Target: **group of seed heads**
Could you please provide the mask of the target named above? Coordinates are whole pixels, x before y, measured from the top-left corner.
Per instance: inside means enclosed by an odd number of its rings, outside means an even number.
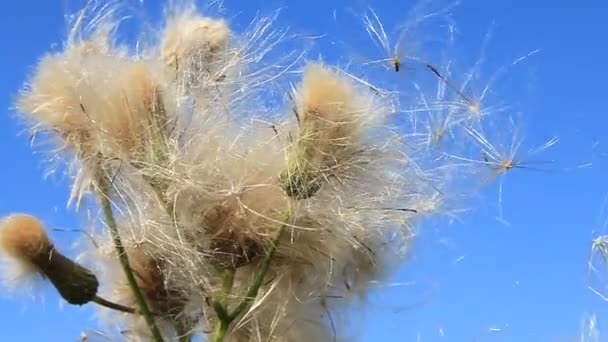
[[[402,157],[408,153],[387,120],[394,111],[396,99],[380,95],[368,83],[319,62],[308,62],[290,99],[295,105],[282,124],[270,125],[275,134],[248,123],[238,111],[256,112],[245,93],[259,94],[261,89],[253,88],[276,78],[272,68],[250,71],[243,66],[261,57],[244,48],[224,20],[201,16],[192,9],[169,18],[159,41],[157,60],[148,60],[146,53],[133,55],[96,40],[69,41],[65,51],[45,55],[20,99],[18,109],[40,127],[56,134],[62,148],[75,153],[80,169],[73,187],[81,192],[96,191],[110,238],[104,241],[118,252],[110,255],[122,264],[128,285],[122,276],[97,274],[59,252],[48,236],[40,219],[17,213],[0,221],[0,249],[23,267],[49,281],[70,305],[94,303],[147,320],[153,336],[162,317],[172,324],[168,331],[187,336],[201,324],[216,325],[213,342],[230,335],[231,341],[272,340],[328,340],[328,324],[336,338],[330,298],[343,298],[345,304],[350,294],[367,291],[371,283],[408,252],[415,218],[441,211],[438,190],[426,180],[420,181],[419,167]],[[435,66],[415,58],[407,58],[435,76],[442,90],[448,87],[468,104],[470,111],[480,113],[479,105]],[[98,275],[117,296],[111,301],[98,296]],[[405,61],[396,52],[390,60],[389,72],[404,73]],[[248,37],[256,45],[269,27],[263,25]],[[326,312],[330,319],[311,328],[298,323],[316,320]],[[482,154],[486,164],[496,166],[496,154]],[[502,172],[519,166],[511,160],[497,167]],[[386,41],[384,30],[371,24],[369,29]],[[283,127],[296,127],[286,135]],[[311,338],[312,330],[323,338]],[[256,79],[263,72],[272,76]],[[261,49],[274,47],[274,41]]]

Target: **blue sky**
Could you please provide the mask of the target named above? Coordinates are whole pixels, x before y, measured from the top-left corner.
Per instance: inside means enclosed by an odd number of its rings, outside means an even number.
[[[507,226],[496,221],[497,185],[490,186],[474,204],[478,209],[452,224],[443,220],[434,220],[423,225],[411,257],[391,282],[411,284],[381,289],[372,299],[362,324],[356,325],[365,340],[415,341],[418,335],[424,341],[520,341],[575,341],[585,313],[596,312],[600,326],[608,331],[608,302],[603,302],[586,290],[587,262],[593,230],[598,228],[601,204],[608,191],[605,175],[608,170],[608,126],[605,81],[608,77],[608,47],[605,43],[608,24],[605,19],[608,3],[598,1],[466,0],[453,12],[458,28],[458,60],[470,64],[476,60],[481,42],[491,23],[495,22],[495,33],[488,50],[487,66],[489,71],[525,53],[537,49],[543,50],[513,72],[511,80],[500,95],[525,110],[525,136],[530,147],[556,134],[561,141],[546,157],[555,160],[548,173],[518,170],[508,175],[504,185],[504,215],[511,225]],[[77,228],[80,214],[64,209],[68,193],[65,181],[60,176],[43,179],[45,168],[43,155],[31,151],[12,110],[13,98],[39,57],[65,36],[64,11],[78,6],[71,1],[20,0],[0,2],[0,40],[4,47],[0,57],[0,154],[3,166],[0,170],[0,216],[17,211],[38,214],[52,227]],[[364,43],[363,54],[378,52],[369,49],[369,39],[349,11],[358,11],[368,6],[373,6],[389,28],[400,23],[409,7],[391,1],[274,1],[246,1],[226,0],[225,6],[237,26],[259,9],[268,10],[284,7],[278,25],[289,25],[293,31],[314,35],[330,33],[319,42],[323,59],[343,61],[343,52]],[[0,317],[3,340],[40,341],[75,341],[82,331],[96,326],[91,308],[60,308],[58,297],[49,290],[42,300],[33,301],[26,297],[11,298],[3,293],[0,297]],[[159,15],[160,4],[155,1],[145,1],[151,17]],[[53,235],[61,242],[68,241],[75,236],[57,232]],[[500,328],[500,332],[486,332],[490,328]]]

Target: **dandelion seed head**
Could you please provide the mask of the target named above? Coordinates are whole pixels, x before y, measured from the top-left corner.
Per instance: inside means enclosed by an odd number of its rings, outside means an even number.
[[[85,159],[100,154],[109,157],[115,157],[137,150],[144,135],[144,129],[149,119],[150,107],[154,100],[156,86],[150,72],[144,63],[126,60],[120,57],[99,55],[85,56],[69,51],[60,54],[50,55],[43,58],[30,82],[29,89],[23,92],[18,101],[18,110],[44,128],[57,133],[69,147],[76,151]]]
[[[0,251],[4,254],[0,258],[0,277],[3,285],[11,294],[16,293],[24,293],[35,297],[37,294],[41,293],[43,283],[41,277],[39,277],[39,269],[32,260],[37,259],[49,249],[50,242],[41,222],[36,218],[32,216],[24,214],[13,214],[3,218],[0,222]]]
[[[474,103],[469,105],[468,110],[475,115],[479,115],[481,112],[481,105],[478,103]]]
[[[190,67],[194,62],[201,67],[212,58],[212,54],[217,54],[226,49],[230,33],[229,29],[224,20],[200,16],[187,10],[171,18],[167,24],[164,31],[161,44],[161,58],[168,65],[175,69],[186,67]]]
[[[284,190],[293,198],[308,198],[318,191],[321,186],[322,178],[329,174],[341,178],[342,174],[352,163],[348,161],[364,149],[362,142],[364,130],[383,120],[383,115],[388,115],[387,106],[382,105],[372,94],[360,91],[352,81],[319,64],[310,64],[305,70],[302,83],[296,92],[297,111],[301,117],[301,125],[298,139],[292,147],[287,158],[287,166],[280,175]],[[323,176],[323,169],[330,171]]]
[[[123,274],[107,226],[115,221],[137,282],[166,336],[175,337],[175,322],[186,322],[197,334],[214,326],[219,320],[211,302],[219,299],[229,308],[239,305],[270,250],[277,246],[257,295],[230,327],[230,338],[236,341],[299,340],[308,339],[329,341],[346,336],[350,307],[366,304],[372,285],[389,277],[407,257],[420,218],[451,212],[446,204],[453,197],[452,186],[467,175],[465,163],[488,166],[496,173],[518,167],[519,138],[504,151],[491,142],[484,131],[487,109],[479,103],[446,96],[445,79],[434,100],[427,101],[421,89],[422,110],[430,114],[421,134],[414,115],[411,133],[393,127],[391,114],[398,113],[398,93],[380,90],[366,75],[355,75],[319,62],[306,62],[306,53],[277,49],[281,43],[296,41],[285,31],[271,28],[277,15],[256,17],[244,32],[231,31],[225,20],[200,15],[194,7],[179,9],[172,3],[156,41],[141,40],[135,49],[117,46],[115,5],[108,5],[99,15],[79,15],[64,50],[43,57],[18,101],[18,109],[34,126],[53,137],[59,154],[73,155],[75,175],[72,195],[77,201],[105,175],[109,184],[102,195],[110,200],[114,219],[100,227],[95,249],[83,257],[94,262],[101,281],[100,293],[117,302],[135,307],[136,302]],[[447,18],[449,9],[433,11],[419,7],[392,46],[374,11],[365,17],[369,34],[386,50],[393,67],[398,70],[402,62],[423,63],[418,57],[403,55],[400,44],[430,18]],[[118,314],[108,320],[129,332],[126,338],[148,338],[142,319]],[[472,143],[475,157],[454,155],[445,146]],[[226,273],[232,276],[229,293],[225,293]],[[479,160],[480,151],[487,154],[487,161]]]
[[[25,214],[12,214],[2,220],[0,227],[0,247],[4,253],[11,257],[16,259],[29,269],[36,269],[36,263],[41,259],[47,257],[52,247],[52,245],[41,221],[33,216]]]
[[[98,286],[98,282],[96,278],[91,272],[62,255],[56,250],[48,237],[41,221],[33,216],[25,214],[13,214],[3,220],[0,229],[0,249],[14,259],[20,264],[24,265],[23,271],[30,271],[38,273],[51,282],[60,294],[68,303],[81,305],[91,301],[96,294]]]

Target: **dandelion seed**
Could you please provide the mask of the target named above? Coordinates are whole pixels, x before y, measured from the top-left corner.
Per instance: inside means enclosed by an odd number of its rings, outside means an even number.
[[[382,48],[389,58],[372,62],[367,64],[378,63],[383,63],[388,62],[396,72],[400,71],[401,62],[399,44],[397,44],[391,48],[391,44],[383,26],[379,18],[373,9],[369,9],[370,15],[366,14],[364,17],[364,21],[365,27],[371,39]]]
[[[576,168],[579,169],[587,168],[593,166],[593,163],[591,162],[587,162],[589,163],[585,163],[577,165]]]
[[[494,145],[478,130],[474,128],[465,128],[465,130],[482,149],[480,163],[484,164],[496,172],[496,176],[513,169],[525,169],[542,170],[533,166],[535,165],[546,164],[549,162],[533,161],[526,160],[529,158],[555,145],[560,139],[554,137],[541,146],[530,150],[524,158],[519,155],[523,140],[519,135],[518,129],[516,127],[511,142],[506,148],[504,145]],[[463,158],[456,158],[465,161],[475,162],[474,160]],[[514,121],[510,121],[511,125],[515,125]]]
[[[608,302],[608,296],[607,296],[603,294],[599,291],[592,287],[588,287],[590,291],[606,302]]]
[[[596,238],[593,242],[592,247],[592,251],[597,251],[605,262],[608,262],[608,236],[601,236]]]
[[[600,336],[600,332],[597,321],[597,316],[594,312],[593,314],[588,314],[583,320],[581,326],[581,331],[580,338],[579,342],[600,342],[601,340]]]
[[[444,153],[445,156],[459,161],[469,163],[473,166],[480,166],[490,171],[490,174],[483,177],[483,184],[487,184],[500,176],[498,192],[498,206],[499,214],[497,218],[498,221],[508,226],[510,224],[504,219],[502,209],[504,177],[500,177],[514,169],[524,169],[538,171],[548,171],[538,166],[552,163],[549,161],[534,161],[530,159],[536,155],[554,146],[560,140],[556,137],[552,138],[542,145],[525,152],[522,151],[523,140],[520,135],[518,126],[511,117],[508,122],[504,127],[511,127],[512,136],[510,140],[507,144],[490,142],[487,136],[479,129],[471,127],[464,127],[464,131],[481,150],[480,158],[470,158],[458,156],[450,153]]]
[[[404,53],[403,48],[403,44],[413,45],[415,41],[414,38],[416,34],[415,30],[419,29],[419,26],[431,19],[438,18],[443,18],[449,21],[449,11],[458,4],[454,3],[436,11],[430,11],[422,6],[415,8],[409,16],[404,25],[399,28],[399,32],[395,41],[391,42],[380,19],[374,10],[370,8],[367,13],[363,16],[363,20],[367,33],[375,44],[386,53],[387,58],[370,62],[364,63],[364,65],[376,64],[380,63],[390,65],[390,68],[398,72],[403,69],[403,62],[407,60],[429,66],[431,65],[422,61],[419,57],[409,54]]]
[[[459,263],[465,259],[466,255],[463,255],[459,257],[453,261],[453,264],[455,264]]]
[[[470,104],[468,108],[471,111],[477,114],[480,112],[480,107],[479,103],[473,102],[468,96],[464,94],[462,90],[459,89],[450,82],[446,77],[441,74],[437,68],[429,64],[424,65],[447,86],[452,90],[456,92],[461,98]]]

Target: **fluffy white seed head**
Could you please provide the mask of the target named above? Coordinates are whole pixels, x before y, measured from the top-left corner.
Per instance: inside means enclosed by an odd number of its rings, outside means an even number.
[[[33,216],[25,214],[13,214],[3,219],[0,225],[0,247],[3,253],[7,256],[13,258],[23,265],[24,268],[35,271],[39,270],[38,269],[37,263],[42,259],[47,258],[53,246],[48,237],[41,221]]]
[[[187,11],[170,18],[164,30],[161,45],[161,59],[169,66],[175,70],[191,67],[195,64],[202,71],[212,63],[214,62],[214,57],[222,53],[227,47],[230,34],[229,28],[223,20],[200,16],[198,14]]]
[[[59,141],[60,152],[75,151],[80,171],[74,185],[79,195],[99,174],[106,176],[118,228],[139,285],[168,336],[175,336],[178,322],[200,333],[211,330],[219,318],[210,303],[220,299],[231,309],[241,302],[279,231],[284,231],[257,296],[230,328],[229,337],[235,341],[329,340],[344,335],[345,315],[353,303],[365,302],[371,282],[386,279],[407,256],[418,217],[444,213],[452,179],[462,174],[462,166],[426,145],[408,144],[390,123],[398,99],[363,78],[318,62],[310,62],[300,71],[298,59],[304,54],[280,53],[296,60],[286,64],[266,60],[286,35],[270,28],[273,18],[259,18],[246,33],[231,32],[224,20],[201,15],[192,8],[170,12],[156,42],[144,51],[113,47],[117,25],[106,15],[102,34],[83,39],[71,37],[64,51],[44,56],[18,102],[18,109],[40,129],[46,130]],[[116,260],[113,243],[105,230],[94,259],[106,266],[100,274],[104,296],[133,307],[136,303]],[[438,105],[427,110],[442,110],[427,127],[450,135],[457,130],[463,131],[440,141],[454,141],[472,131],[458,116],[445,118],[453,105],[438,96]],[[133,336],[146,337],[140,321],[127,318],[125,326]],[[229,293],[225,293],[226,272],[233,275]],[[292,101],[279,102],[290,91]]]

